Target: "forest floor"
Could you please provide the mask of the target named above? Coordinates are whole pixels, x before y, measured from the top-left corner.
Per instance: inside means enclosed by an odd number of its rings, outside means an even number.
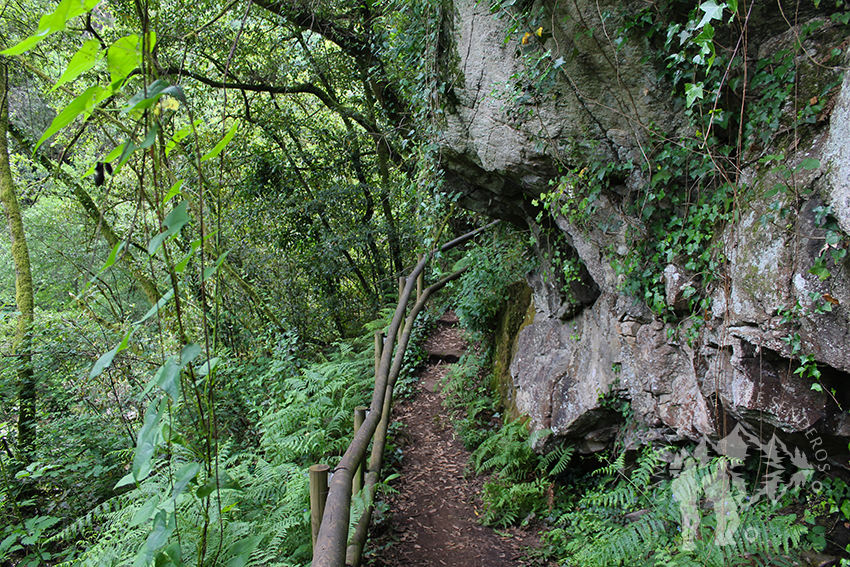
[[[453,428],[453,412],[444,408],[440,385],[452,361],[456,361],[468,347],[461,333],[455,326],[457,319],[451,312],[441,318],[423,346],[430,356],[427,366],[420,371],[415,396],[398,403],[393,409],[393,420],[402,424],[395,443],[403,448],[403,457],[398,472],[401,477],[390,484],[399,492],[383,498],[388,507],[387,516],[373,529],[364,565],[371,567],[441,567],[509,567],[542,566],[540,560],[533,558],[533,550],[541,545],[534,527],[496,530],[480,525],[479,518],[483,505],[479,494],[487,477],[475,476],[469,468],[469,455]]]

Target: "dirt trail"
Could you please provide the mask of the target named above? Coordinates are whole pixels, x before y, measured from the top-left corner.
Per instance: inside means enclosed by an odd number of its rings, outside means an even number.
[[[424,346],[429,353],[431,362],[420,374],[415,399],[397,404],[394,410],[394,420],[403,423],[404,456],[400,472],[401,479],[391,484],[400,491],[388,499],[392,518],[388,529],[370,539],[370,548],[378,550],[368,556],[364,564],[373,567],[429,566],[464,567],[516,567],[525,565],[523,548],[538,543],[533,535],[514,529],[496,532],[479,524],[477,518],[483,506],[478,495],[484,479],[464,474],[470,456],[454,433],[449,413],[443,408],[439,385],[448,370],[447,360],[454,361],[462,354],[466,346],[460,331],[454,328],[457,319],[450,313],[442,317]]]

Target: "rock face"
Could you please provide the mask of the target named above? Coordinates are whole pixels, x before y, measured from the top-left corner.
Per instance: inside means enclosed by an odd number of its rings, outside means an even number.
[[[659,46],[643,40],[621,41],[623,5],[582,2],[525,4],[529,33],[508,34],[517,17],[494,18],[486,2],[455,0],[454,23],[458,78],[449,94],[450,107],[441,141],[447,183],[467,208],[510,221],[538,236],[541,271],[528,277],[537,314],[520,330],[511,367],[517,410],[530,416],[533,429],[550,428],[554,437],[573,439],[585,451],[598,451],[618,439],[630,448],[655,440],[676,441],[721,437],[739,422],[763,437],[775,433],[802,445],[814,428],[834,462],[846,463],[850,401],[845,384],[850,376],[850,271],[843,255],[850,225],[850,80],[824,72],[813,92],[797,93],[820,113],[805,126],[782,129],[783,120],[801,114],[794,100],[776,111],[780,128],[757,145],[740,151],[730,214],[722,221],[705,221],[713,265],[695,270],[689,249],[670,247],[669,259],[653,272],[658,291],[653,310],[627,286],[629,271],[621,267],[641,245],[650,250],[659,236],[648,227],[659,214],[629,205],[655,188],[659,169],[623,166],[584,202],[581,219],[557,208],[577,193],[588,163],[652,164],[668,141],[695,135],[686,113],[647,55]],[[795,42],[802,28],[788,29],[765,12],[750,37],[753,68]],[[847,31],[820,18],[794,61],[800,77],[809,62],[841,44]],[[581,267],[568,279],[556,268],[544,234],[561,237],[560,253]],[[541,217],[540,195],[552,190],[551,181],[573,168],[575,185],[561,183],[562,194]],[[671,217],[695,211],[660,196],[656,206],[666,207]],[[545,58],[543,69],[558,70],[556,81],[527,66]],[[819,17],[810,10],[799,21]],[[838,86],[818,90],[831,79]],[[781,163],[767,156],[782,153]]]

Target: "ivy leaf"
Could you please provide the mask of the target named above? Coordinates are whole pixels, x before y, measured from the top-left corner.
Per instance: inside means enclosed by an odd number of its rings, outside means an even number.
[[[71,59],[65,71],[52,88],[47,92],[51,92],[63,85],[75,79],[85,72],[93,68],[103,57],[103,55],[100,50],[100,42],[96,39],[91,39],[84,44]]]
[[[696,84],[692,83],[687,83],[685,88],[686,94],[686,105],[688,109],[693,105],[696,100],[702,100],[704,96],[703,83],[701,82]]]
[[[713,0],[708,0],[701,4],[700,8],[704,13],[703,17],[696,26],[697,29],[702,28],[707,24],[715,20],[721,20],[723,10],[728,6],[726,3],[718,4]]]
[[[808,272],[812,274],[817,276],[820,281],[824,281],[831,276],[831,272],[824,266],[822,262],[817,262]]]

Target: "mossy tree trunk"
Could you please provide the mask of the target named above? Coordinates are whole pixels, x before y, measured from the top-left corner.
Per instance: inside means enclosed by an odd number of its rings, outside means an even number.
[[[36,397],[35,378],[32,365],[31,331],[34,318],[34,302],[33,285],[29,255],[20,208],[12,178],[7,143],[8,117],[8,68],[5,60],[0,57],[0,197],[8,223],[11,240],[11,247],[16,276],[16,303],[19,314],[13,345],[16,364],[16,369],[19,404],[17,449],[19,458],[24,462],[30,462],[34,458],[36,437]]]

